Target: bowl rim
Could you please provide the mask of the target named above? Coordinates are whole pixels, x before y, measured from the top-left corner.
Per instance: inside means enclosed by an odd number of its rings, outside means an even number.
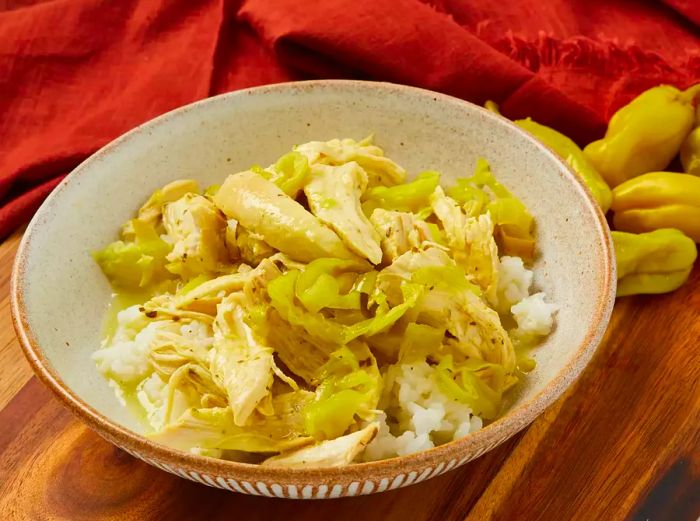
[[[404,473],[411,469],[435,467],[468,452],[485,447],[489,450],[526,427],[573,384],[592,357],[607,327],[614,303],[616,275],[611,235],[604,215],[588,190],[571,168],[549,148],[502,116],[458,98],[425,89],[392,83],[355,80],[311,80],[267,85],[234,91],[207,98],[172,110],[139,125],[104,146],[87,158],[62,180],[37,211],[27,227],[16,254],[11,279],[11,309],[14,327],[24,354],[38,378],[77,416],[99,434],[113,443],[147,457],[212,475],[277,483],[312,483],[338,481],[362,480],[377,474],[389,476]],[[557,162],[567,179],[576,186],[593,216],[601,250],[604,274],[598,289],[599,299],[588,330],[566,365],[533,396],[483,428],[460,439],[416,453],[383,460],[351,464],[343,467],[290,469],[218,459],[192,454],[154,442],[113,421],[80,399],[64,382],[45,357],[42,349],[30,328],[24,294],[21,290],[26,276],[27,256],[36,228],[41,225],[41,215],[49,212],[57,195],[79,179],[89,165],[100,160],[121,144],[184,113],[211,103],[220,103],[223,99],[252,95],[266,95],[296,89],[308,90],[329,89],[380,89],[388,93],[403,92],[413,96],[428,97],[459,107],[469,104],[534,143],[549,160]]]

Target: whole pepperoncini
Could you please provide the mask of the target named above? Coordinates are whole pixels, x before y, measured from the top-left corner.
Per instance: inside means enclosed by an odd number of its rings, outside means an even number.
[[[693,175],[669,172],[652,172],[631,179],[617,186],[613,191],[612,209],[614,213],[613,222],[616,229],[629,232],[646,232],[662,228],[677,228],[697,242],[700,242],[700,178]]]
[[[637,294],[654,294],[670,292],[678,288],[687,280],[697,255],[697,247],[693,241],[677,229],[660,229],[649,233],[635,234],[616,231],[611,232],[616,255],[618,284],[617,285],[617,297]]]
[[[680,154],[680,158],[684,171],[689,174],[700,176],[700,105],[696,108],[695,128],[688,136],[681,147]]]
[[[536,122],[529,118],[514,121],[514,123],[531,134],[565,160],[588,188],[604,213],[609,209],[612,198],[611,190],[603,178],[583,152],[573,140],[553,129]]]
[[[584,151],[598,171],[612,187],[641,174],[665,169],[677,153],[693,126],[695,110],[695,99],[700,92],[700,83],[684,91],[668,85],[663,85],[647,90],[615,113],[610,121],[604,138],[593,142],[585,147]]]

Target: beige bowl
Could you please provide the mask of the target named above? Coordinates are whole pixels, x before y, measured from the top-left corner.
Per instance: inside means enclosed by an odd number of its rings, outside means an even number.
[[[608,322],[613,303],[615,276],[611,240],[602,214],[582,184],[553,153],[505,119],[458,99],[419,89],[383,83],[344,81],[318,81],[275,85],[226,94],[173,111],[139,127],[100,150],[69,175],[48,198],[29,225],[18,252],[12,280],[12,309],[17,335],[36,374],[76,415],[109,441],[141,459],[164,470],[213,486],[250,494],[297,498],[325,498],[373,493],[416,483],[453,469],[485,453],[526,427],[573,382],[593,355]],[[538,363],[503,418],[462,439],[410,456],[331,469],[287,470],[219,460],[188,454],[151,442],[142,436],[143,429],[117,400],[89,357],[100,344],[101,325],[110,296],[110,287],[89,253],[116,237],[119,225],[130,217],[153,190],[176,178],[196,178],[204,185],[221,182],[225,176],[258,163],[266,165],[298,143],[342,137],[361,138],[373,132],[386,153],[413,173],[430,168],[443,172],[444,182],[471,171],[477,158],[486,157],[499,179],[524,201],[536,218],[539,250],[534,282],[559,306],[556,329],[534,355]]]

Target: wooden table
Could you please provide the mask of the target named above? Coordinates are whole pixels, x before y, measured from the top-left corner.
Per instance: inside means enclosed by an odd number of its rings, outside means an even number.
[[[366,497],[306,502],[244,496],[185,481],[151,467],[107,443],[70,415],[32,375],[17,343],[11,323],[8,292],[11,264],[20,236],[18,232],[0,246],[0,520],[231,520],[255,521],[276,519],[413,521],[418,520],[608,520],[621,519],[695,521],[700,515],[700,271],[696,268],[689,283],[671,296],[625,298],[618,302],[607,335],[596,356],[576,385],[522,434],[466,466],[429,481],[403,489]]]

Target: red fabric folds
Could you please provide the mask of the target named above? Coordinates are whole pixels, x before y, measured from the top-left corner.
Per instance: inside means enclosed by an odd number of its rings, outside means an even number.
[[[220,0],[55,0],[0,13],[0,237],[27,220],[61,177],[97,149],[134,126],[168,110],[210,95],[261,84],[300,79],[345,77],[400,82],[440,91],[480,104],[489,98],[500,102],[507,117],[533,116],[584,143],[598,136],[612,112],[644,89],[662,82],[684,87],[700,80],[700,41],[696,3],[689,0],[644,1],[640,0],[509,0],[495,3],[482,0],[249,0],[228,3]]]

